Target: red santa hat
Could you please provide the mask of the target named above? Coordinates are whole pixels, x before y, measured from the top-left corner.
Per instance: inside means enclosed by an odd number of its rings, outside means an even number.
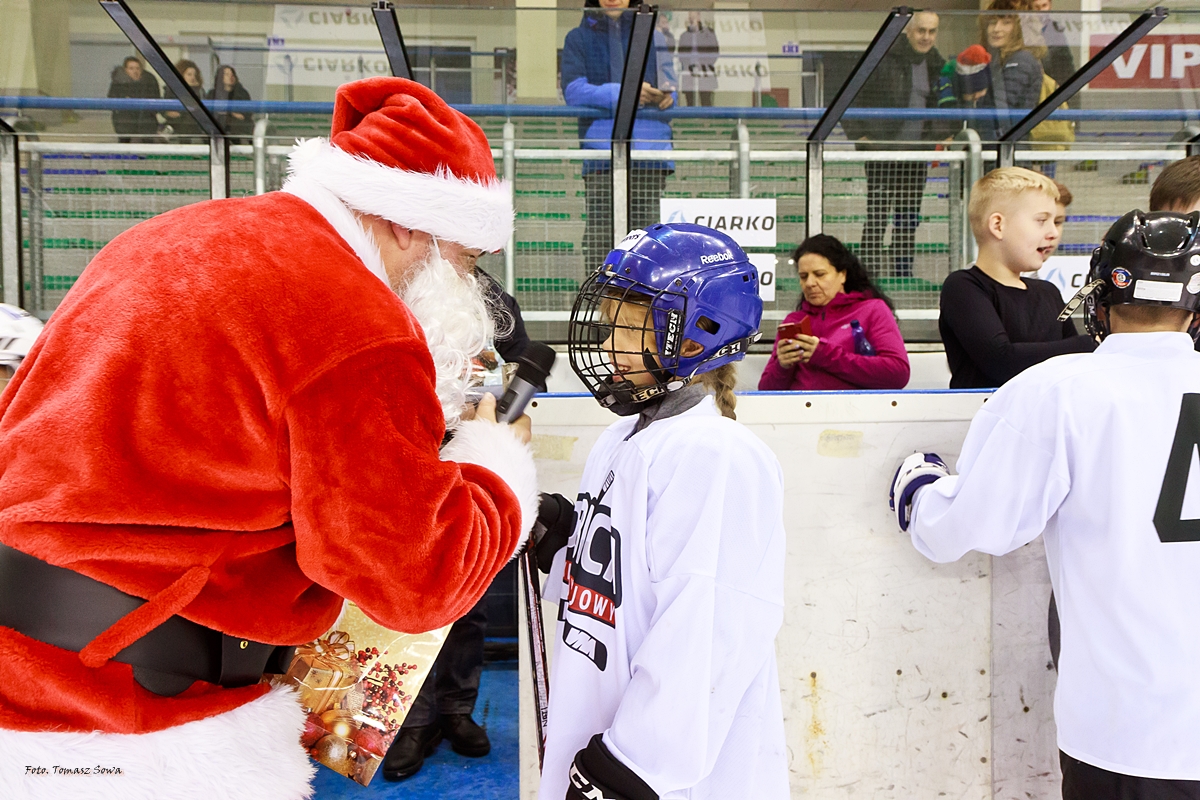
[[[514,217],[510,186],[498,180],[488,139],[475,122],[449,106],[431,90],[415,82],[399,78],[377,77],[344,84],[337,90],[330,138],[300,141],[289,157],[289,172],[297,178],[311,180],[325,187],[349,207],[443,239],[491,252],[505,247],[512,233]]]

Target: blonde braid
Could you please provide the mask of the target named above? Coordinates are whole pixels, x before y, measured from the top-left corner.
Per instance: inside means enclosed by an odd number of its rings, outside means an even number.
[[[730,363],[702,374],[699,378],[700,383],[706,388],[714,392],[716,404],[722,415],[731,419],[736,419],[735,407],[736,403],[736,397],[734,391],[737,381],[737,363]]]

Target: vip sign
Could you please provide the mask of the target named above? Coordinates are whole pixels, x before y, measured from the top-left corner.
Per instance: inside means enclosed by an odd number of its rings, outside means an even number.
[[[1089,83],[1089,89],[1190,89],[1200,85],[1200,34],[1179,34],[1175,35],[1147,35]],[[1089,43],[1093,57],[1114,38],[1111,34],[1091,36]]]
[[[660,220],[664,222],[684,222],[702,225],[716,229],[728,235],[744,248],[773,248],[776,244],[776,199],[693,199],[661,198],[660,203]]]

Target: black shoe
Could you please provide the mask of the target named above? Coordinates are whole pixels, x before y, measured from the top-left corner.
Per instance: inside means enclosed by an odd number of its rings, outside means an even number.
[[[490,743],[486,731],[475,723],[469,714],[442,715],[441,722],[442,731],[456,753],[468,757],[476,758],[486,756],[490,751]]]
[[[432,754],[442,739],[442,730],[437,724],[425,726],[401,728],[385,756],[381,766],[384,779],[390,781],[401,781],[413,776],[419,771],[423,764],[424,759]]]

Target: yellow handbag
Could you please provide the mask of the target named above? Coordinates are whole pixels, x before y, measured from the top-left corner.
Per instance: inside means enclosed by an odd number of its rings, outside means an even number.
[[[1038,150],[1068,150],[1067,143],[1075,142],[1075,126],[1074,121],[1064,120],[1046,119],[1033,128],[1030,134],[1030,138],[1033,142],[1032,148]],[[1058,87],[1056,81],[1048,75],[1043,74],[1039,103],[1046,100]],[[1065,110],[1068,106],[1065,102],[1058,107]]]

